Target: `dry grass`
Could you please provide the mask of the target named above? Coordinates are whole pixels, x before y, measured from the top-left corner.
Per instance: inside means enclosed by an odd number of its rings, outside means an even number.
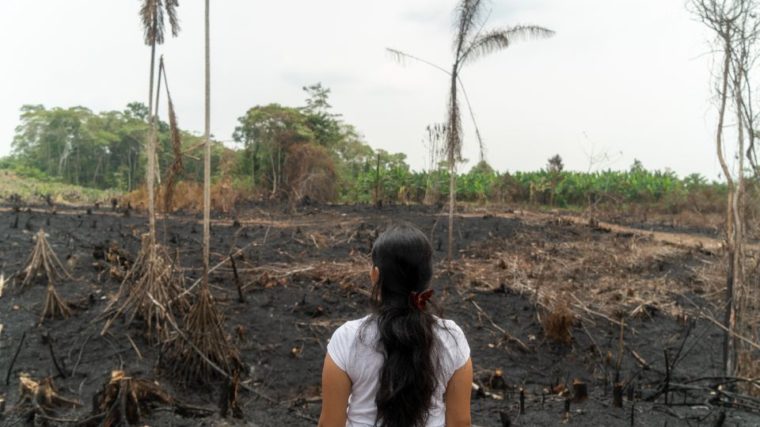
[[[159,208],[162,212],[174,212],[180,210],[194,212],[201,212],[203,208],[203,184],[192,181],[180,181],[173,185],[173,194],[170,199],[172,204],[167,210],[166,201],[166,188],[162,187],[157,190],[157,200],[161,201]],[[237,188],[229,178],[224,178],[211,185],[211,209],[218,212],[228,213],[233,211],[239,201],[250,196],[249,192]],[[147,209],[147,187],[142,187],[122,197],[122,204],[130,203],[134,208]]]
[[[162,206],[162,210],[165,212],[171,212],[179,210],[185,210],[195,212],[200,212],[203,207],[203,189],[202,184],[190,181],[182,181],[177,183],[174,197],[172,199],[173,204],[170,207]]]
[[[570,309],[565,300],[560,300],[551,304],[550,309],[544,311],[540,317],[542,327],[546,338],[557,343],[569,345],[573,340],[572,329],[576,321],[576,317]]]
[[[322,202],[334,200],[336,196],[337,186],[337,176],[334,163],[329,153],[324,147],[310,143],[295,144],[289,148],[289,152],[284,167],[286,174],[286,181],[289,187],[289,196],[292,201],[297,201],[306,197]]]
[[[231,212],[235,207],[237,203],[242,197],[241,192],[234,187],[232,181],[228,178],[224,178],[211,185],[211,206],[214,210],[225,213]]]
[[[740,387],[742,387],[744,392],[755,397],[760,397],[760,363],[758,363],[758,354],[754,353],[750,350],[741,351],[739,350],[737,364],[737,376],[755,380],[751,382],[740,383]]]
[[[704,245],[698,240],[679,243],[659,239],[656,233],[634,232],[622,228],[589,232],[583,229],[590,226],[543,214],[526,213],[515,216],[530,227],[518,232],[507,241],[488,239],[471,246],[456,267],[457,280],[463,288],[479,292],[491,292],[506,287],[523,294],[536,304],[546,331],[565,331],[567,322],[562,315],[568,309],[576,320],[596,321],[602,318],[614,324],[631,317],[655,318],[662,315],[681,319],[690,311],[678,299],[679,295],[696,294],[703,298],[716,310],[721,301],[725,275],[718,244]],[[567,341],[567,334],[558,333],[559,341]],[[564,302],[565,307],[558,307],[556,302]]]
[[[265,288],[271,288],[285,285],[290,280],[306,280],[321,284],[336,284],[341,290],[361,293],[369,296],[369,291],[366,287],[368,282],[369,261],[359,256],[355,256],[348,262],[330,262],[278,265],[264,265],[248,268],[238,268],[240,272],[251,274],[254,278],[244,289],[250,286]]]

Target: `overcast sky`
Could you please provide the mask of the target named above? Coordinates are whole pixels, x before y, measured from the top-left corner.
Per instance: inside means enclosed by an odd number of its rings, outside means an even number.
[[[628,168],[636,157],[648,168],[670,168],[682,175],[698,171],[712,179],[719,178],[712,140],[715,118],[708,81],[714,60],[708,53],[709,34],[687,11],[683,0],[492,0],[489,27],[534,23],[557,31],[553,39],[521,42],[468,66],[461,74],[487,147],[487,159],[497,170],[533,170],[543,167],[550,156],[560,153],[568,169]],[[406,51],[448,68],[451,58],[453,0],[281,0],[273,2],[242,0],[212,0],[212,133],[219,139],[229,142],[238,118],[251,106],[276,102],[292,106],[304,105],[302,86],[320,82],[331,89],[332,107],[359,130],[372,147],[407,153],[411,166],[422,169],[426,162],[422,141],[426,124],[444,121],[448,83],[446,74],[421,64],[398,65],[385,51],[386,46]],[[95,111],[123,109],[130,101],[146,101],[150,49],[143,44],[137,0],[1,0],[0,5],[0,36],[3,61],[0,67],[0,155],[8,154],[22,104],[66,107],[82,105]],[[182,128],[200,132],[203,128],[203,0],[181,0],[179,11],[183,31],[161,47]],[[465,117],[465,157],[471,159],[465,170],[477,161],[477,142],[469,118]]]

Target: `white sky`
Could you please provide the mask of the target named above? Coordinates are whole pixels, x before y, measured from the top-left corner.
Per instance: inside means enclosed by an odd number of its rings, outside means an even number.
[[[712,141],[716,113],[710,102],[710,58],[707,31],[689,15],[683,0],[493,0],[489,27],[534,23],[557,31],[553,39],[521,42],[466,67],[462,76],[487,146],[489,162],[499,170],[533,170],[543,167],[550,156],[560,153],[568,169],[588,170],[590,154],[608,153],[610,161],[596,163],[596,168],[626,169],[636,157],[648,168],[670,168],[682,175],[698,171],[715,180],[719,172]],[[350,123],[354,124],[372,147],[407,153],[411,166],[422,169],[426,162],[422,141],[426,124],[443,121],[448,84],[446,74],[415,62],[400,66],[384,51],[387,46],[407,51],[448,68],[451,60],[452,15],[456,0],[281,0],[273,2],[242,0],[212,0],[212,131],[218,139],[229,140],[239,117],[251,106],[274,102],[294,106],[303,105],[302,86],[318,82],[332,89],[331,104]],[[83,105],[94,110],[122,110],[130,101],[147,101],[149,50],[142,42],[137,0],[0,0],[0,50],[4,59],[0,65],[0,155],[8,154],[22,104],[43,104],[47,107]],[[183,31],[161,47],[181,127],[200,132],[203,128],[203,0],[181,0],[179,12]],[[477,161],[477,145],[469,117],[465,115],[465,157],[471,159],[465,170]]]

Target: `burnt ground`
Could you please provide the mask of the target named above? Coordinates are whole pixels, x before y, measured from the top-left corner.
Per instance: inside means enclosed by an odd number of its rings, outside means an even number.
[[[104,209],[60,208],[55,215],[42,208],[0,211],[0,267],[7,280],[0,302],[0,390],[7,404],[0,425],[17,425],[14,409],[21,371],[37,380],[51,376],[62,395],[81,401],[82,407],[58,411],[50,425],[72,425],[91,414],[93,397],[117,368],[129,375],[156,381],[180,401],[211,410],[212,414],[195,419],[161,406],[144,416],[143,423],[154,425],[220,425],[313,426],[320,413],[319,389],[321,368],[327,342],[333,330],[344,321],[365,315],[368,309],[368,251],[375,236],[390,221],[407,220],[431,235],[436,257],[435,298],[444,316],[454,319],[466,333],[471,349],[479,392],[473,392],[473,423],[482,426],[500,426],[502,417],[509,417],[514,425],[712,425],[725,411],[727,425],[760,425],[758,401],[742,399],[725,408],[727,399],[710,388],[720,385],[722,332],[706,317],[717,312],[722,294],[722,255],[715,250],[663,242],[635,231],[619,231],[548,215],[495,210],[460,214],[456,221],[456,260],[449,268],[445,262],[446,222],[436,209],[423,207],[309,206],[287,215],[281,207],[250,206],[239,210],[239,224],[219,213],[212,226],[212,266],[235,252],[245,302],[240,302],[229,262],[212,272],[212,292],[225,318],[225,328],[249,369],[239,398],[245,419],[221,419],[217,409],[223,382],[197,387],[184,386],[158,367],[162,348],[143,337],[143,324],[118,322],[103,336],[100,315],[119,286],[120,270],[101,259],[103,248],[118,247],[123,256],[135,258],[146,223],[145,216],[132,212],[130,216]],[[43,226],[54,250],[71,269],[76,280],[62,281],[56,288],[65,300],[78,303],[72,318],[46,321],[38,325],[45,287],[40,285],[19,293],[11,276],[20,269],[33,246],[33,234]],[[159,236],[180,259],[189,285],[200,275],[202,228],[197,214],[184,213],[159,221]],[[588,384],[589,399],[565,406],[574,379]],[[612,406],[612,385],[617,375],[626,395],[622,409]],[[525,412],[520,414],[519,389],[523,389]],[[664,394],[666,371],[670,371],[669,392]],[[551,326],[564,318],[569,326]],[[55,368],[51,347],[60,368]]]

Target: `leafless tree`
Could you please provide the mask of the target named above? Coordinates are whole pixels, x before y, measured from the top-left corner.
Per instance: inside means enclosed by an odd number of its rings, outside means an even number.
[[[751,338],[755,332],[748,327],[755,315],[750,299],[751,291],[745,272],[745,256],[743,244],[745,233],[745,156],[754,170],[756,163],[754,151],[755,123],[756,119],[753,112],[750,73],[758,57],[757,42],[760,35],[760,21],[757,16],[758,4],[756,0],[692,0],[690,4],[695,14],[715,35],[715,45],[722,58],[720,70],[717,75],[718,121],[716,132],[716,146],[719,163],[727,181],[728,191],[726,214],[726,241],[727,263],[725,321],[726,329],[723,352],[725,376],[735,376],[748,367],[739,366],[737,357],[743,344],[738,337],[750,332]],[[735,173],[729,166],[726,153],[726,138],[727,118],[732,109],[736,119],[735,123],[737,163]]]

